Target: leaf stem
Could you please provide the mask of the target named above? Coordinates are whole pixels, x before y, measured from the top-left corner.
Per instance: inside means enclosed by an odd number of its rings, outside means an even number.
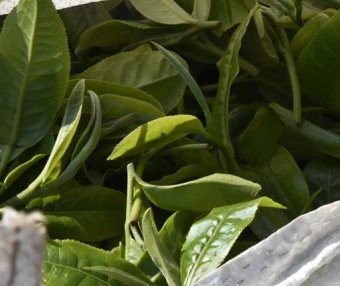
[[[124,226],[125,238],[125,260],[129,261],[129,257],[131,249],[131,241],[130,222],[130,218],[132,206],[133,199],[134,185],[134,177],[133,175],[134,171],[134,167],[132,163],[131,163],[127,165],[127,189],[126,210],[126,217]]]
[[[293,97],[293,112],[296,125],[297,124],[301,124],[302,117],[301,112],[301,93],[299,81],[294,60],[290,47],[290,44],[286,32],[283,27],[279,25],[278,21],[279,21],[277,16],[270,9],[266,9],[265,12],[270,18],[274,24],[279,37],[279,41],[275,41],[286,62],[291,84]]]

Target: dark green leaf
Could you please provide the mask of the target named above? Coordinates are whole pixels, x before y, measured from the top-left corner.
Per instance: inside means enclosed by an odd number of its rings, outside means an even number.
[[[66,186],[53,194],[39,197],[34,199],[27,205],[26,209],[38,209],[42,211],[48,220],[48,229],[50,238],[67,239],[74,239],[84,241],[97,241],[113,237],[117,237],[123,235],[123,228],[125,217],[125,197],[123,193],[118,191],[98,186],[90,186],[74,188]]]

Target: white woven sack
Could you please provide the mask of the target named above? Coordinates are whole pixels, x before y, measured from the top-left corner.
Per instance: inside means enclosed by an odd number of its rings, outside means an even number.
[[[266,239],[229,261],[213,272],[198,281],[195,286],[301,286],[340,286],[340,201],[327,205],[305,215],[299,217]]]

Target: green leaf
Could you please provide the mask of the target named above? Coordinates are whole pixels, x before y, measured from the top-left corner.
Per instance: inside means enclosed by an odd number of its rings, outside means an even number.
[[[284,124],[292,133],[296,135],[300,138],[304,145],[312,148],[324,154],[327,154],[340,159],[340,136],[325,129],[321,128],[314,124],[306,120],[302,120],[301,125],[296,125],[292,113],[286,109],[275,103],[271,103],[270,106],[280,118]]]
[[[225,206],[213,209],[209,214],[194,223],[190,230],[185,243],[183,247],[181,259],[181,281],[183,286],[189,286],[193,285],[194,281],[217,268],[224,260],[236,240],[244,229],[251,223],[255,216],[256,212],[259,207],[267,207],[282,208],[282,206],[265,197],[254,200],[229,206]]]
[[[213,137],[218,139],[224,147],[229,149],[229,153],[231,153],[232,147],[230,138],[228,121],[229,103],[230,92],[231,86],[239,71],[238,55],[241,45],[241,41],[245,33],[250,20],[257,8],[257,6],[252,9],[252,10],[231,36],[230,40],[221,60],[218,64],[219,74],[220,72],[217,90],[217,94],[213,103],[212,112],[213,123],[212,128]],[[232,158],[232,153],[228,155]]]
[[[100,139],[102,124],[102,115],[100,103],[98,97],[95,93],[90,91],[90,94],[93,113],[90,121],[86,129],[86,130],[91,130],[87,136],[87,131],[86,131],[80,139],[76,146],[78,147],[80,146],[83,148],[76,148],[77,152],[74,152],[72,160],[62,173],[54,180],[48,183],[43,186],[42,191],[47,190],[54,190],[58,188],[73,178],[77,172],[96,147]],[[85,140],[85,142],[82,141]]]
[[[87,53],[92,48],[106,48],[115,51],[119,50],[122,46],[134,45],[139,42],[145,41],[145,39],[150,39],[162,37],[164,33],[169,33],[169,28],[165,26],[159,26],[133,21],[111,20],[91,27],[82,34],[76,49],[76,54],[81,56]]]
[[[238,140],[238,151],[241,158],[247,162],[255,164],[263,162],[271,158],[274,154],[278,146],[278,140],[281,134],[282,126],[281,120],[279,118],[275,113],[266,107],[262,107],[258,109],[258,110],[253,119],[249,124],[240,136]]]
[[[250,9],[255,5],[255,1],[239,0],[212,0],[211,3],[211,7],[210,20],[216,20],[221,21],[223,25],[223,30],[225,31],[229,29],[236,24],[243,22],[246,19]]]
[[[139,115],[149,120],[164,116],[164,113],[159,110],[158,108],[151,104],[144,101],[129,97],[111,94],[99,95],[99,99],[102,107],[102,115],[104,119],[113,119],[125,116],[129,114],[134,114]],[[85,103],[84,114],[88,114],[89,110],[85,107],[90,104],[86,104],[90,99],[86,96]]]
[[[43,158],[44,158],[48,155],[44,154],[38,154],[34,156],[29,160],[21,164],[8,173],[6,177],[5,176],[4,185],[7,187],[11,186],[19,177],[31,167],[38,162]]]
[[[176,261],[180,261],[180,254],[182,246],[185,240],[187,234],[191,226],[193,221],[197,215],[196,213],[186,212],[176,212],[169,217],[164,224],[162,228],[159,232],[159,239],[162,245],[164,245],[167,249],[172,258]],[[145,252],[138,263],[138,267],[145,273],[149,276],[155,277],[159,277],[159,269],[154,265],[148,252]],[[157,283],[157,280],[154,281]]]
[[[208,20],[210,14],[211,6],[211,0],[195,0],[192,15],[192,17],[201,21],[205,21]],[[216,0],[212,0],[214,1]]]
[[[304,169],[304,174],[307,181],[317,187],[322,189],[322,192],[318,196],[316,200],[319,204],[327,204],[335,201],[340,200],[340,170],[338,162],[339,161],[332,158],[324,158],[326,159],[316,161],[312,161],[307,164]]]
[[[43,263],[42,286],[46,286],[55,285],[57,280],[58,286],[80,285],[85,286],[106,286],[110,285],[115,286],[119,286],[126,285],[104,275],[90,271],[85,269],[86,267],[101,266],[113,267],[131,275],[149,284],[149,279],[134,265],[118,257],[113,253],[104,251],[76,241],[66,240],[62,241],[56,240],[54,241],[48,241],[46,248],[44,261]]]
[[[168,116],[150,121],[138,127],[130,133],[118,144],[116,146],[108,159],[113,160],[123,156],[139,154],[144,151],[157,147],[162,147],[171,142],[181,138],[190,133],[205,135],[205,131],[200,122],[196,117],[189,115],[177,115],[173,116]]]
[[[48,222],[48,230],[50,238],[67,239],[74,239],[84,241],[98,241],[123,235],[123,228],[125,217],[125,195],[121,192],[98,186],[87,186],[75,188],[66,186],[53,193],[33,199],[25,208],[29,210],[36,209],[42,210]]]
[[[0,37],[0,84],[1,88],[0,105],[2,109],[0,116],[0,143],[5,144],[2,156],[2,166],[6,164],[16,146],[27,148],[36,144],[46,135],[50,127],[65,94],[68,79],[69,65],[69,59],[66,36],[60,19],[51,0],[22,0],[6,18]]]
[[[176,69],[179,74],[187,84],[192,92],[195,98],[199,104],[204,114],[206,123],[209,127],[212,123],[212,120],[210,110],[207,102],[200,88],[197,83],[191,75],[187,68],[176,57],[169,51],[156,43],[152,43],[157,47],[157,49],[161,51],[172,66]]]
[[[144,16],[152,21],[160,23],[169,25],[184,24],[194,24],[198,21],[192,17],[184,10],[173,0],[130,0],[131,4]]]
[[[340,101],[338,97],[340,90],[340,70],[340,54],[337,52],[340,48],[340,35],[339,31],[340,27],[340,12],[337,12],[334,16],[329,19],[319,30],[317,34],[312,38],[307,46],[303,49],[298,60],[298,73],[302,89],[309,100],[319,104],[329,111],[334,112],[340,112]]]
[[[147,282],[126,272],[113,267],[97,266],[93,267],[86,267],[83,269],[88,270],[89,270],[95,273],[98,273],[106,275],[111,278],[119,281],[125,284],[125,285],[134,286],[147,286],[154,285],[151,281]]]
[[[49,180],[53,179],[57,176],[59,172],[56,173],[54,169],[60,164],[60,161],[68,148],[71,142],[76,131],[81,117],[83,101],[83,97],[85,89],[85,84],[83,80],[82,80],[75,86],[69,98],[67,106],[64,115],[61,127],[51,153],[47,162],[41,174],[42,183],[46,183]]]
[[[301,53],[301,52],[308,44],[317,34],[320,29],[330,18],[327,14],[321,13],[316,15],[316,16],[312,18],[300,29],[297,32],[294,36],[291,42],[291,49],[295,59],[298,59]]]
[[[166,113],[173,109],[179,102],[183,95],[185,87],[185,83],[181,80],[179,75],[175,68],[170,65],[163,54],[158,51],[131,51],[129,52],[120,53],[107,58],[96,64],[77,76],[77,78],[93,79],[107,81],[139,88],[154,96],[162,105]]]
[[[59,12],[66,28],[70,43],[75,48],[77,44],[84,31],[90,27],[97,25],[103,22],[111,20],[111,16],[109,12],[105,7],[105,4],[101,2],[97,3],[92,3],[88,5],[81,5],[73,7],[67,9],[63,9]]]
[[[136,181],[141,187],[148,199],[158,207],[168,210],[177,211],[181,210],[186,211],[207,211],[219,206],[237,203],[254,198],[262,186],[239,177],[227,174],[218,174],[218,173],[187,182],[175,185],[159,186],[146,183],[134,173],[131,165],[128,166],[128,171],[132,173]]]
[[[137,88],[134,88],[130,86],[112,83],[111,82],[95,80],[87,79],[85,83],[86,90],[90,90],[96,93],[98,96],[106,94],[114,94],[131,98],[143,101],[152,105],[157,108],[161,111],[163,111],[161,104],[154,97],[147,93]],[[67,95],[68,93],[69,95],[76,84],[79,80],[70,80],[69,82]]]
[[[169,286],[176,286],[180,285],[180,277],[179,268],[177,264],[172,257],[165,245],[161,243],[158,234],[151,209],[148,209],[144,214],[142,221],[142,230],[146,248],[151,257],[155,264],[160,270],[164,276]]]
[[[276,201],[286,206],[293,216],[294,217],[300,214],[309,198],[309,193],[308,186],[300,168],[297,165],[294,159],[286,149],[282,147],[278,147],[272,158],[260,165],[247,166],[245,170],[247,177],[262,185],[262,194],[271,197]]]

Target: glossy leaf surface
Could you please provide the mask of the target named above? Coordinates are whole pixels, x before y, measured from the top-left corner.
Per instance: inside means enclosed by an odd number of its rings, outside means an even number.
[[[162,147],[169,143],[185,136],[190,133],[194,133],[204,135],[205,132],[200,122],[196,117],[189,115],[176,115],[174,116],[168,116],[150,121],[138,127],[125,137],[114,149],[108,159],[111,160],[124,156],[136,154],[156,147]]]
[[[2,110],[0,117],[0,143],[8,144],[12,146],[31,147],[45,136],[49,129],[64,96],[68,79],[69,65],[69,59],[66,36],[62,23],[55,9],[51,0],[22,0],[6,19],[0,38],[0,80],[1,92],[0,103]]]
[[[254,218],[256,212],[259,207],[268,207],[281,208],[281,206],[268,198],[264,197],[254,200],[229,206],[225,206],[213,209],[209,214],[195,222],[192,226],[190,230],[182,250],[181,263],[181,277],[182,285],[192,285],[195,280],[217,268],[223,261],[229,252],[232,246],[245,227],[249,225]]]

